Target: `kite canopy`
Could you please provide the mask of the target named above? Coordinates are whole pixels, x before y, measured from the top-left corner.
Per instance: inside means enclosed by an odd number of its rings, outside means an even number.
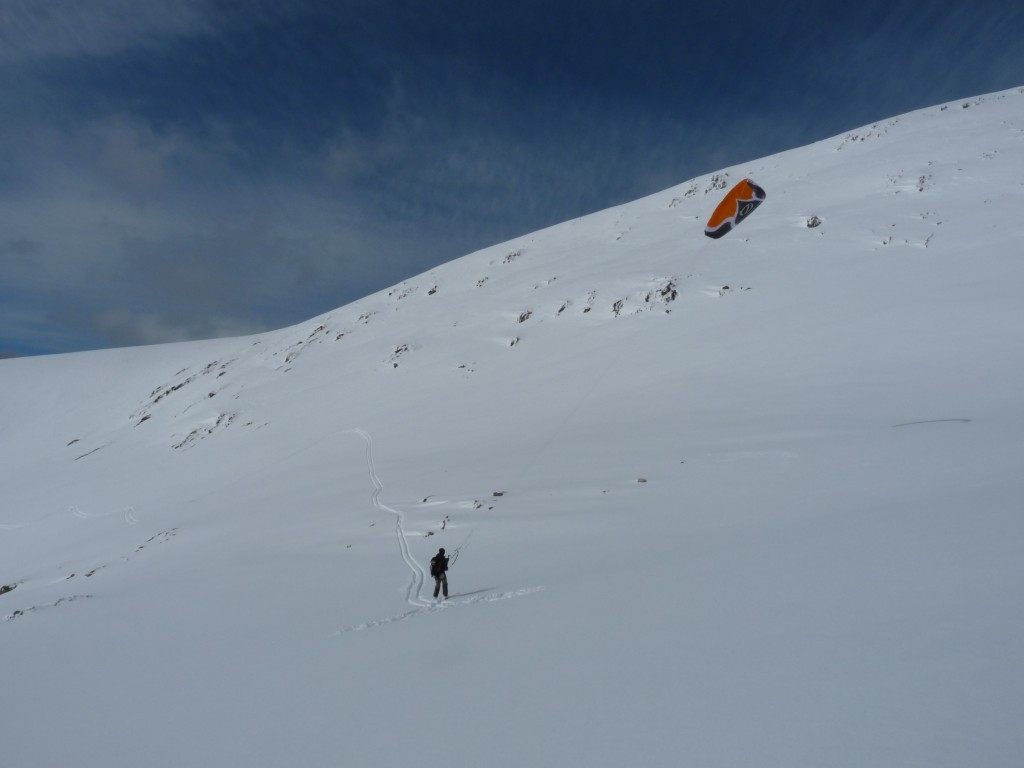
[[[730,190],[716,208],[705,227],[705,234],[709,237],[716,239],[720,238],[740,223],[756,209],[766,198],[766,193],[762,188],[749,179],[743,179]]]

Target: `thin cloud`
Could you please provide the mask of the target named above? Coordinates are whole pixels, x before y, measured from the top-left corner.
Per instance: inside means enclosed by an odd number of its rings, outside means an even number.
[[[139,312],[124,308],[112,307],[101,311],[90,317],[89,322],[95,331],[113,340],[115,346],[130,346],[178,342],[201,338],[247,335],[269,329],[240,322],[234,319],[211,316],[171,319],[157,313]]]
[[[76,0],[12,0],[0,6],[0,64],[23,61],[34,61],[53,57],[70,58],[85,56],[111,56],[132,48],[159,45],[184,37],[213,33],[209,11],[212,3],[202,0],[178,0],[173,3],[136,2],[132,0],[93,0],[87,4]]]

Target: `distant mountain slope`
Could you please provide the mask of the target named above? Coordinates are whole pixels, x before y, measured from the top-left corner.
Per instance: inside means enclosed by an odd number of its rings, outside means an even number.
[[[649,197],[479,251],[300,325],[253,337],[0,361],[0,634],[8,666],[2,734],[7,765],[404,765],[430,758],[465,765],[961,765],[1015,766],[1023,749],[1024,669],[1017,661],[1024,524],[1020,514],[1023,357],[1024,88],[900,115],[822,142],[701,177]],[[725,189],[747,175],[767,189],[767,202],[721,241],[703,237],[703,223]],[[425,563],[440,546],[457,553],[450,602],[435,604]]]

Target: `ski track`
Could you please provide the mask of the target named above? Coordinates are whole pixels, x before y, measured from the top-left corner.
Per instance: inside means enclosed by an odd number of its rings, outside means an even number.
[[[376,509],[393,514],[395,518],[395,531],[402,557],[411,572],[411,578],[407,588],[406,597],[408,603],[418,609],[432,604],[421,596],[425,579],[425,573],[422,567],[411,554],[406,536],[404,532],[404,517],[403,513],[384,504],[380,498],[383,492],[383,486],[377,474],[373,454],[373,443],[372,438],[366,431],[357,428],[348,431],[359,436],[366,442],[366,458],[369,476],[374,488],[371,498],[371,502]]]
[[[378,627],[406,620],[410,618],[451,608],[509,599],[541,591],[543,587],[526,588],[510,592],[491,594],[489,589],[464,594],[465,599],[458,599],[459,594],[443,601],[427,600],[422,595],[426,575],[422,567],[411,553],[404,530],[404,513],[381,502],[384,487],[377,473],[373,453],[373,441],[371,435],[364,430],[356,428],[346,431],[362,438],[366,446],[367,471],[374,489],[371,496],[371,503],[377,510],[395,515],[395,532],[402,558],[411,572],[410,582],[407,588],[406,601],[414,608],[403,613],[383,619],[367,622],[338,631],[336,635]]]
[[[73,506],[69,508],[70,514],[79,519],[86,520],[91,520],[105,517],[113,513],[110,512],[102,513],[91,513],[83,511],[77,506]],[[133,526],[139,522],[135,515],[133,507],[129,506],[122,509],[121,514],[126,525]]]
[[[372,621],[349,627],[335,632],[335,636],[371,629],[403,621],[414,617],[465,606],[506,600],[540,592],[545,587],[534,587],[494,594],[480,594],[461,600],[452,598],[439,602],[431,602],[400,614],[380,620]]]
[[[934,419],[908,422],[892,425],[893,428],[940,423],[970,423],[972,419],[964,418],[946,418],[944,419]]]

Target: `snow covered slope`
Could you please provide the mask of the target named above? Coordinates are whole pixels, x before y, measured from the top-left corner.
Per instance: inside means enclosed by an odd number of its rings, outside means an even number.
[[[4,766],[398,766],[437,761],[458,766],[1017,766],[1024,751],[1024,664],[1021,657],[1024,317],[1024,88],[912,113],[711,176],[473,254],[300,326],[249,338],[0,361],[0,639],[5,665],[0,726]],[[703,237],[703,222],[726,188],[746,175],[767,189],[767,202],[719,242]],[[438,546],[461,551],[451,572],[452,600],[435,605],[425,565]]]

